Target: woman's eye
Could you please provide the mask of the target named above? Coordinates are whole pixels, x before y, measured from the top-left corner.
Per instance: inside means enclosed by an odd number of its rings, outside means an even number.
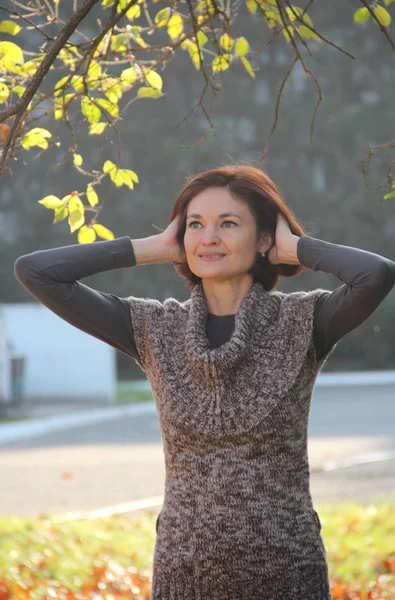
[[[224,221],[223,224],[226,223],[231,223],[235,225],[236,225],[238,224],[232,221],[228,220],[226,221]],[[193,221],[189,223],[189,228],[191,228],[191,226],[195,223],[200,223],[197,221]]]

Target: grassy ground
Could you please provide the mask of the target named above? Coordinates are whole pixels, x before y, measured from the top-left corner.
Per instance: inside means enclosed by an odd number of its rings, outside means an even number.
[[[0,600],[86,600],[150,600],[152,563],[155,541],[155,522],[157,511],[138,516],[116,516],[112,518],[59,523],[44,514],[40,519],[0,518]],[[333,600],[393,600],[395,596],[395,508],[392,504],[370,505],[347,503],[342,505],[316,506],[322,523],[322,536],[327,549],[331,584],[331,592]]]

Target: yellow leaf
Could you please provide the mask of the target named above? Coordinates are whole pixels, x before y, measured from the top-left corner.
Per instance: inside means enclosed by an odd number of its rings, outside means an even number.
[[[119,109],[118,105],[113,103],[106,99],[100,98],[98,100],[97,98],[97,103],[110,113],[109,114],[115,118],[119,117]]]
[[[116,165],[111,161],[110,160],[106,160],[103,166],[103,172],[105,173],[109,173],[115,169],[116,169]]]
[[[65,89],[71,82],[69,76],[64,76],[66,77],[61,78],[56,84],[54,88],[54,93],[53,91],[54,96],[58,96],[63,93]],[[65,85],[66,81],[68,81],[68,85]]]
[[[145,76],[145,77],[150,85],[154,88],[161,91],[163,83],[162,78],[158,73],[152,70],[148,70],[150,71],[144,72]]]
[[[183,20],[180,14],[176,13],[178,14],[173,14],[169,20],[167,28],[167,30],[169,37],[173,40],[177,39],[181,34],[183,32],[184,28]]]
[[[29,77],[33,76],[35,74],[44,58],[44,55],[41,55],[27,62],[26,61],[22,67],[21,67],[19,72],[22,76]]]
[[[0,71],[7,71],[16,72],[20,69],[19,65],[23,65],[24,61],[23,53],[21,48],[12,42],[4,41],[0,41]]]
[[[97,194],[93,186],[88,184],[86,193],[89,204],[93,207],[97,205],[99,201],[98,195]]]
[[[90,123],[99,123],[101,116],[101,111],[87,96],[83,96],[81,100],[81,111],[86,118],[87,118]]]
[[[68,221],[70,228],[70,232],[73,233],[83,225],[84,225],[85,221],[85,214],[79,210],[75,210],[71,212],[69,210],[69,216]]]
[[[14,22],[9,20],[5,20],[0,22],[0,32],[5,33],[7,33],[13,35],[17,35],[22,28],[17,24]]]
[[[77,195],[72,196],[68,195],[67,197],[70,198],[68,204],[68,208],[70,212],[77,210],[83,213],[85,209],[81,200]],[[67,199],[65,197],[63,200]]]
[[[392,19],[390,13],[382,6],[378,5],[373,8],[373,12],[374,12],[376,18],[382,26],[386,27],[390,25]]]
[[[68,216],[68,210],[67,208],[63,206],[59,206],[59,207],[55,209],[53,223],[55,223],[59,222]]]
[[[101,122],[97,123],[95,123],[91,125],[89,131],[89,135],[98,135],[102,134],[107,125],[107,123]]]
[[[166,26],[170,17],[171,13],[171,11],[170,7],[166,7],[158,12],[155,17],[154,21],[158,28],[161,28]]]
[[[246,5],[248,9],[252,14],[256,14],[258,7],[258,6],[255,0],[246,0]]]
[[[0,82],[0,104],[5,103],[7,100],[10,94],[10,90],[9,89],[5,83]]]
[[[98,236],[106,240],[110,240],[114,239],[114,235],[112,231],[100,224],[93,224],[92,227],[94,229]]]
[[[242,62],[247,71],[252,78],[256,78],[256,75],[251,64],[248,60],[248,59],[243,56],[240,59]]]
[[[21,145],[22,145],[24,149],[28,149],[34,146],[37,146],[47,150],[48,146],[48,143],[46,139],[52,137],[52,134],[47,130],[42,128],[36,127],[27,132],[21,141]]]
[[[96,233],[92,227],[89,227],[85,225],[83,225],[79,230],[77,235],[78,243],[82,244],[95,242],[96,237]]]
[[[129,67],[122,71],[120,77],[121,77],[121,81],[124,83],[132,84],[136,80],[138,75],[137,73],[137,69],[134,67]]]
[[[45,207],[49,209],[56,209],[63,206],[63,204],[61,200],[57,197],[53,195],[49,195],[40,200],[37,202],[41,204]]]
[[[162,92],[151,87],[147,87],[143,86],[138,89],[137,95],[138,97],[153,98],[158,98],[164,95]]]
[[[92,60],[90,63],[88,70],[86,79],[89,84],[89,88],[94,88],[98,86],[100,82],[102,74],[102,72],[101,65],[96,61]]]
[[[228,54],[224,54],[221,56],[217,56],[212,62],[212,68],[213,72],[223,71],[229,68],[230,65],[232,61],[232,55]]]
[[[354,21],[356,24],[360,24],[364,23],[368,20],[370,16],[370,12],[369,11],[366,7],[363,7],[359,9],[354,13]]]
[[[248,53],[250,49],[249,44],[245,37],[238,37],[235,43],[235,47],[234,51],[237,56],[239,57],[244,56]]]
[[[26,89],[26,87],[17,85],[15,86],[13,86],[12,91],[18,95],[20,97],[23,95]]]
[[[201,30],[200,29],[196,37],[198,43],[201,47],[208,42],[208,38],[206,34]]]
[[[73,159],[74,165],[79,166],[81,166],[83,162],[83,159],[81,155],[79,154],[74,154]]]
[[[230,37],[228,33],[224,33],[224,34],[220,36],[220,43],[223,48],[228,51],[231,50],[234,44],[234,42],[233,38]]]
[[[136,5],[134,5],[126,12],[126,16],[129,20],[133,20],[140,17],[141,11],[141,10],[140,6]]]

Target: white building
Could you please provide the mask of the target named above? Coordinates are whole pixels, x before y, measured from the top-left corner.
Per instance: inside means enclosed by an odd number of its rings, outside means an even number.
[[[0,403],[9,403],[17,397],[28,403],[40,400],[46,402],[79,401],[106,404],[115,404],[117,372],[116,363],[116,349],[69,324],[40,303],[30,302],[28,303],[0,303]]]

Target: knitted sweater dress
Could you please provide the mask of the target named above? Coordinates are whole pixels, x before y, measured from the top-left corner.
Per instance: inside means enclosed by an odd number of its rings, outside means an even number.
[[[312,392],[319,371],[335,346],[320,361],[316,361],[313,343],[313,318],[315,302],[325,290],[287,294],[275,291],[267,292],[261,283],[255,282],[239,308],[231,338],[218,348],[210,349],[205,332],[207,307],[201,283],[195,286],[188,301],[180,302],[170,297],[162,303],[154,299],[129,298],[140,364],[150,381],[161,426],[166,464],[165,497],[158,524],[154,561],[153,599],[228,600],[330,600],[330,592],[326,554],[320,531],[320,523],[310,495],[307,444],[308,419]]]
[[[245,297],[236,315],[231,336],[216,348],[211,348],[207,335],[207,305],[201,284],[196,285],[185,303],[170,297],[163,301],[132,296],[121,300],[129,312],[137,352],[132,356],[146,374],[151,384],[161,428],[166,468],[164,503],[158,519],[153,572],[152,600],[330,600],[327,556],[321,535],[321,525],[310,495],[307,438],[310,404],[317,375],[337,344],[331,344],[318,358],[314,341],[314,319],[317,304],[329,298],[331,292],[322,289],[288,294],[273,290],[269,292],[257,281]],[[69,295],[53,274],[61,265],[69,280],[74,280],[77,268],[88,274],[100,271],[86,265],[96,251],[104,254],[120,240],[95,244],[86,248],[77,245],[35,253],[20,258],[15,270],[18,279],[35,297],[60,314],[78,290],[88,294],[89,288],[72,283]],[[379,256],[349,248],[349,254],[364,259],[377,274],[371,281],[371,291],[365,290],[366,315],[372,312],[395,284],[395,264]],[[69,312],[68,320],[79,327],[94,316],[81,317],[82,307],[79,314]],[[55,251],[64,255],[57,266],[50,262]],[[330,250],[341,248],[333,244],[315,241]],[[113,268],[127,265],[113,258]],[[116,296],[100,293],[107,303]],[[339,289],[343,295],[351,290],[349,285]],[[105,327],[102,322],[101,339],[105,339]],[[304,236],[298,244],[304,243],[312,240]],[[339,260],[338,273],[342,272]]]

